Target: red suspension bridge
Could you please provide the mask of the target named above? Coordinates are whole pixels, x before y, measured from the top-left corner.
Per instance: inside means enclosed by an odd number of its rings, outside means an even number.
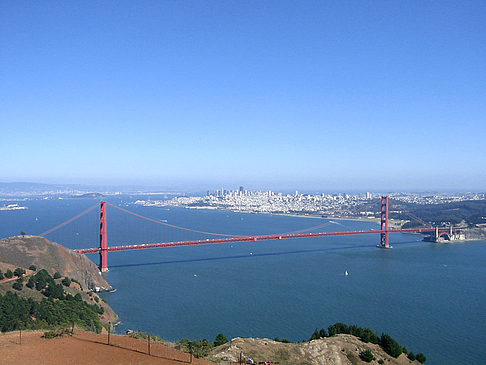
[[[392,233],[408,233],[435,232],[436,236],[446,233],[452,234],[453,230],[457,230],[464,227],[432,227],[401,229],[393,229],[389,228],[389,200],[387,196],[382,196],[381,201],[380,222],[381,224],[380,229],[349,231],[327,232],[317,232],[303,233],[324,225],[321,225],[307,229],[294,232],[278,234],[256,235],[245,236],[216,233],[197,230],[178,226],[166,223],[150,218],[138,214],[104,201],[100,202],[99,241],[99,247],[91,248],[76,249],[75,251],[82,254],[95,253],[99,253],[100,257],[99,265],[100,271],[104,272],[108,271],[108,252],[123,251],[169,247],[173,247],[244,242],[264,241],[268,240],[291,239],[317,237],[342,236],[368,234],[380,234],[380,241],[377,247],[384,248],[391,248],[389,241],[389,235]],[[107,205],[124,212],[152,222],[176,229],[210,235],[214,236],[218,236],[218,238],[142,244],[122,245],[116,245],[108,246],[107,225],[107,218],[106,209]],[[97,207],[97,204],[65,222],[41,234],[42,237],[72,222]]]

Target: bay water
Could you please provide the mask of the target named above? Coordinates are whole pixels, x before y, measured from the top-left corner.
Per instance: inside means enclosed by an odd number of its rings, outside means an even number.
[[[428,364],[483,364],[486,358],[486,290],[486,241],[477,241],[449,244],[424,243],[419,235],[393,233],[390,240],[394,248],[390,250],[378,249],[379,234],[353,236],[316,238],[207,245],[110,253],[108,257],[109,272],[104,275],[116,291],[102,295],[121,318],[116,331],[142,330],[172,341],[184,338],[213,340],[219,332],[229,337],[278,337],[296,341],[307,340],[315,329],[339,322],[372,328],[379,334],[386,332],[411,351],[425,353]],[[113,204],[162,222],[204,231],[240,235],[293,232],[320,225],[315,231],[333,231],[379,229],[377,223],[343,220],[331,220],[262,214],[235,213],[230,211],[148,207],[133,204],[136,200],[150,198],[146,196],[114,196],[105,198]],[[28,206],[26,210],[0,211],[0,237],[18,235],[22,230],[28,234],[39,234],[98,203],[93,199],[33,199],[24,201],[3,201]],[[208,238],[212,236],[187,232],[183,233],[131,216],[108,207],[108,245],[141,243]],[[98,208],[45,237],[70,248],[98,247]],[[97,265],[99,255],[88,255]]]

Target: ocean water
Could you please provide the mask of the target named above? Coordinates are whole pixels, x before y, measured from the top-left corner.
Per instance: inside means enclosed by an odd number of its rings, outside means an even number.
[[[428,364],[482,364],[486,356],[486,292],[484,286],[486,278],[486,242],[478,241],[450,244],[423,243],[419,235],[395,234],[391,236],[392,250],[377,249],[378,235],[316,238],[181,247],[110,253],[108,257],[109,272],[104,275],[117,292],[102,294],[122,319],[116,330],[140,329],[173,341],[184,338],[213,340],[218,333],[224,333],[228,338],[239,336],[287,338],[296,341],[308,339],[314,330],[338,322],[353,324],[388,333],[409,350],[426,353]],[[190,209],[145,207],[131,204],[140,196],[120,196],[107,201],[145,216],[171,224],[207,231],[241,235],[291,232],[322,224],[317,230],[335,231],[379,228],[373,223],[317,219]],[[24,231],[29,234],[39,234],[97,203],[89,199],[19,201],[30,209],[22,211],[0,211],[0,237],[6,237]],[[108,244],[142,243],[202,238],[211,236],[187,232],[180,233],[126,214],[108,207]],[[46,237],[70,248],[94,247],[98,245],[98,208]],[[98,255],[88,255],[97,264]]]

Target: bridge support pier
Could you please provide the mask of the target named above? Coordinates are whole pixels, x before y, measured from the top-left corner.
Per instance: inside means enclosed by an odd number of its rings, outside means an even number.
[[[393,247],[389,245],[389,201],[388,196],[382,196],[381,199],[381,235],[380,244],[376,246],[378,247],[383,248],[391,248]]]
[[[107,257],[107,231],[106,202],[102,201],[100,204],[100,252],[99,250],[100,257],[100,261],[99,268],[101,272],[108,272]]]

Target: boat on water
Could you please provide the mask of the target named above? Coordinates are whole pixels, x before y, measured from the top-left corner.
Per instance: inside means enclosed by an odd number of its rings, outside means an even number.
[[[349,274],[347,270],[345,270],[345,276],[348,276]]]

